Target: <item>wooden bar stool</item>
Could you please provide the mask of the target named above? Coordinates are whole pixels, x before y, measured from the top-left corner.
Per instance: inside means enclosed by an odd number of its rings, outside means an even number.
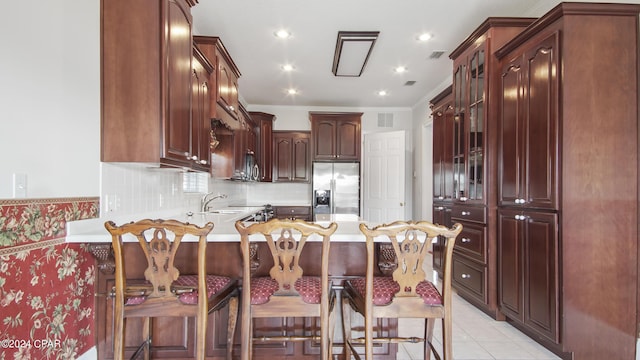
[[[366,276],[346,281],[342,294],[343,310],[343,322],[346,360],[351,358],[351,352],[360,360],[360,356],[356,351],[355,346],[364,344],[366,360],[373,359],[373,343],[424,342],[424,359],[430,359],[431,350],[440,359],[432,344],[433,327],[435,319],[441,319],[443,328],[443,351],[445,360],[453,360],[451,339],[452,329],[451,296],[452,264],[451,260],[455,239],[462,229],[462,225],[456,223],[451,229],[426,222],[406,222],[398,221],[391,224],[384,224],[371,229],[364,223],[360,224],[360,231],[366,236],[367,258]],[[375,318],[425,318],[425,331],[422,337],[384,337],[383,333],[374,337],[373,324]],[[438,291],[435,285],[428,280],[422,266],[432,242],[438,236],[446,238],[442,292]],[[391,276],[374,276],[374,240],[391,242],[398,261],[398,266]],[[351,335],[351,316],[354,311],[364,316],[365,325],[363,338],[353,339]]]
[[[213,260],[206,257],[207,236],[214,227],[213,223],[208,223],[202,227],[173,220],[152,220],[148,219],[117,226],[111,221],[105,223],[106,228],[112,236],[112,244],[115,258],[114,337],[114,359],[124,359],[125,322],[127,318],[143,318],[143,337],[145,341],[133,356],[144,350],[144,358],[149,360],[151,347],[150,318],[157,317],[197,317],[196,336],[196,359],[205,359],[205,339],[208,314],[229,304],[229,316],[227,346],[227,358],[231,359],[233,339],[237,317],[239,289],[235,280],[228,277],[206,274],[206,262]],[[123,255],[123,237],[131,235],[136,238],[148,262],[148,266],[144,273],[146,279],[131,279],[126,276],[126,260]],[[184,236],[192,236],[198,238],[197,267],[197,274],[183,275],[174,265],[174,259]]]
[[[264,223],[257,223],[247,226],[241,221],[236,222],[236,227],[241,236],[241,245],[243,261],[242,306],[242,334],[241,359],[248,360],[252,357],[253,343],[259,341],[272,342],[319,340],[321,344],[321,359],[326,360],[331,358],[332,339],[334,323],[333,310],[335,306],[335,294],[331,287],[328,275],[330,237],[337,228],[337,224],[333,223],[326,227],[300,220],[287,220],[273,219]],[[320,317],[320,334],[285,334],[277,336],[253,337],[253,318],[282,318],[284,317]],[[314,235],[319,236],[322,241],[321,270],[321,276],[306,276],[298,262],[308,239]],[[250,243],[260,242],[268,244],[273,263],[267,276],[252,276]]]

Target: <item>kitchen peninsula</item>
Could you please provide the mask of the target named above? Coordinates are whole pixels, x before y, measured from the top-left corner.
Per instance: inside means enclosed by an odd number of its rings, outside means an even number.
[[[88,243],[99,264],[96,273],[96,341],[99,359],[113,359],[112,327],[113,305],[110,296],[113,286],[113,264],[110,260],[111,252],[111,237],[104,228],[104,221],[112,220],[118,224],[144,218],[168,218],[200,225],[210,221],[216,225],[208,238],[207,254],[213,258],[213,254],[223,254],[207,264],[207,271],[241,279],[242,259],[239,243],[240,237],[234,226],[235,222],[246,218],[262,208],[259,207],[226,207],[205,213],[156,213],[122,219],[94,219],[68,223],[67,242]],[[335,288],[340,291],[342,282],[351,277],[365,275],[366,256],[365,239],[358,227],[362,221],[352,216],[333,215],[317,222],[325,225],[334,220],[338,223],[338,229],[331,238],[330,274]],[[195,320],[189,317],[177,322],[174,318],[161,318],[153,322],[152,329],[157,356],[186,359],[192,357]],[[317,358],[320,348],[314,344],[267,343],[253,345],[256,349],[256,359],[271,359],[285,356],[298,359]],[[210,315],[206,343],[207,359],[222,359],[226,356],[227,308]],[[293,334],[319,326],[313,318],[284,318],[280,319],[265,319],[256,323],[256,332],[262,332],[266,335],[284,332]],[[137,244],[131,242],[124,245],[128,272],[143,277],[146,261]],[[195,258],[197,251],[197,241],[185,238],[176,259],[185,271],[195,271]],[[300,263],[310,274],[320,273],[320,265],[317,261],[321,253],[321,243],[311,238],[306,251]],[[131,320],[127,324],[128,330],[126,343],[128,354],[142,341],[138,327],[141,323]],[[256,275],[267,274],[271,264],[260,259],[270,259],[270,253],[265,244],[256,249]],[[395,359],[398,345],[386,344],[377,349],[376,359]],[[385,319],[380,330],[395,334],[397,330],[397,319]],[[333,353],[341,353],[341,337],[336,336]],[[239,352],[240,332],[236,331],[234,354]],[[376,271],[393,268],[383,260]]]

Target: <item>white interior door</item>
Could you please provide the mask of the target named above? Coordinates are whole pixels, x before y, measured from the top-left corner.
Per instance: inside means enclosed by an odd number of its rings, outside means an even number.
[[[364,138],[363,169],[363,220],[377,223],[387,223],[397,220],[405,220],[405,136],[405,131],[395,131],[393,132],[385,132],[365,134]]]

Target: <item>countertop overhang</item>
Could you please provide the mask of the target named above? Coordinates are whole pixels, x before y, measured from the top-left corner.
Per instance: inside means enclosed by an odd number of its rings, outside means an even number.
[[[104,217],[92,219],[67,222],[67,235],[65,239],[67,243],[111,243],[112,239],[104,226],[106,221],[112,221],[118,225],[144,219],[172,219],[201,226],[209,222],[214,222],[214,228],[207,238],[208,242],[240,242],[240,236],[235,227],[235,222],[244,218],[262,209],[262,207],[232,207],[214,210],[222,213],[213,212],[188,214],[188,212],[171,211],[148,213],[136,215],[132,214],[116,217]],[[336,222],[338,227],[335,233],[331,236],[331,240],[339,242],[364,242],[365,238],[358,228],[363,221],[354,216],[336,214],[315,222],[327,227],[331,222]],[[185,237],[183,241],[193,242],[198,240],[194,237]],[[136,241],[135,236],[124,238],[124,241]],[[320,237],[311,237],[308,241],[320,240]],[[230,213],[224,213],[232,209],[237,211]]]

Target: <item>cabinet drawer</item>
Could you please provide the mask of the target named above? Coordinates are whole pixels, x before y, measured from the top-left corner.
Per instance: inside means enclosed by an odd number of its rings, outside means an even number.
[[[292,218],[310,221],[311,219],[311,207],[305,206],[277,206],[275,209],[275,214],[277,218]]]
[[[486,223],[486,208],[482,207],[474,207],[468,206],[454,205],[452,208],[451,216],[453,220],[454,219],[478,222],[479,223]]]
[[[482,302],[486,302],[485,296],[486,282],[485,275],[486,275],[484,267],[478,266],[458,257],[454,256],[453,261],[453,283],[456,288],[457,289],[477,298]]]
[[[460,253],[473,258],[486,265],[486,226],[478,224],[466,222],[462,222],[463,228],[460,234],[456,239],[455,250]]]

